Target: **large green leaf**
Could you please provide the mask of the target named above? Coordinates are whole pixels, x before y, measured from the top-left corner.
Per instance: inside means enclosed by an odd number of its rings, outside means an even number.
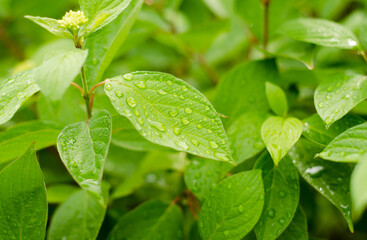
[[[265,152],[257,161],[254,168],[262,170],[262,175],[264,183],[265,195],[265,202],[261,217],[255,228],[255,232],[259,240],[274,240],[285,230],[290,223],[297,209],[299,198],[299,183],[297,169],[294,167],[290,158],[286,157],[280,162],[278,167],[274,166],[268,153]]]
[[[280,160],[286,155],[289,150],[298,140],[302,133],[302,125],[301,121],[296,118],[292,118],[273,117],[269,117],[263,124],[261,130],[261,134],[266,146],[268,150],[271,155],[275,165],[277,166]]]
[[[21,154],[29,147],[32,142],[36,142],[35,150],[37,150],[45,148],[54,145],[56,142],[57,137],[61,130],[59,126],[55,124],[50,122],[36,121],[26,122],[17,125],[5,131],[0,134],[0,163],[8,161],[15,158]]]
[[[86,76],[88,80],[88,84],[90,87],[101,80],[104,72],[113,59],[117,52],[120,47],[125,40],[140,10],[144,0],[131,0],[129,6],[110,24],[106,26],[105,30],[100,33],[92,38],[86,40],[85,47],[89,52],[85,65]],[[87,5],[88,1],[85,1]]]
[[[366,159],[367,155],[367,133],[366,135],[367,127],[367,123],[364,123],[351,128],[337,136],[334,140],[330,142],[322,152],[317,155],[324,159],[340,162],[357,162]]]
[[[68,198],[56,211],[52,217],[48,233],[48,240],[55,240],[65,239],[70,240],[95,240],[103,221],[106,209],[92,196],[88,192],[83,190],[79,190]]]
[[[296,40],[301,41],[312,43],[323,46],[339,48],[344,49],[354,49],[358,47],[359,43],[358,39],[353,32],[339,24],[328,20],[322,19],[314,19],[301,18],[289,21],[282,25],[280,31],[289,37]]]
[[[174,150],[184,151],[207,158],[225,161],[231,161],[231,156],[228,141],[220,119],[215,110],[208,100],[197,90],[185,82],[171,75],[157,72],[136,72],[113,78],[105,86],[105,90],[117,112],[129,119],[142,136],[154,143],[173,148]]]
[[[353,204],[353,211],[355,219],[359,219],[362,215],[367,206],[367,190],[366,186],[367,178],[367,159],[362,159],[364,160],[357,164],[352,174],[351,181],[351,193]]]
[[[306,215],[305,214],[300,206],[299,206],[292,220],[292,221],[285,231],[279,236],[278,240],[289,240],[293,239],[302,240],[308,240],[307,221]]]
[[[314,95],[314,100],[316,109],[318,113],[328,127],[336,121],[341,118],[360,102],[367,98],[367,77],[363,75],[357,74],[350,72],[344,72],[346,73],[339,74],[328,80],[322,82],[317,88]]]
[[[351,171],[350,167],[345,164],[326,161],[319,158],[314,158],[315,154],[322,149],[320,146],[303,139],[289,152],[289,154],[298,170],[304,179],[313,187],[324,196],[333,204],[337,207],[339,211],[343,214],[349,225],[350,230],[353,231],[353,225],[351,213],[351,204],[349,187]]]
[[[325,127],[324,123],[317,113],[303,120],[304,124],[303,132],[303,136],[312,141],[321,145],[325,146],[329,143],[338,135],[348,129],[354,126],[366,122],[362,118],[352,115],[347,115],[345,116],[328,128]]]
[[[121,217],[109,235],[107,239],[112,240],[118,239],[141,240],[159,239],[166,240],[179,240],[183,239],[183,231],[182,227],[183,223],[183,216],[179,207],[173,204],[171,204],[158,200],[151,200],[141,205],[132,211]]]
[[[47,202],[45,185],[42,172],[36,158],[36,154],[34,144],[21,157],[11,163],[0,172],[0,210],[0,239],[7,239],[11,240],[22,239],[44,239],[46,230],[47,216]]]
[[[39,87],[37,85],[33,80],[32,75],[28,72],[22,72],[7,80],[0,82],[0,124],[4,123],[11,119],[24,102],[34,94],[39,91]]]
[[[53,100],[59,100],[64,94],[74,79],[80,71],[88,54],[88,50],[75,49],[73,50],[59,50],[51,52],[47,54],[43,62],[39,67],[35,68],[33,72],[34,78],[44,95]]]
[[[199,222],[199,230],[203,240],[216,239],[216,240],[225,239],[239,240],[249,233],[255,225],[260,217],[264,202],[264,195],[263,182],[261,176],[261,171],[255,170],[252,171],[242,172],[227,178],[222,181],[212,190],[210,195],[206,201],[205,201],[200,213]]]
[[[77,183],[83,188],[98,195],[101,195],[101,184],[104,165],[108,150],[111,138],[112,122],[110,114],[106,111],[97,112],[88,122],[82,122],[69,125],[62,130],[57,140],[57,147],[61,158],[64,164]]]
[[[286,96],[283,90],[278,86],[272,83],[268,82],[266,82],[266,95],[269,102],[269,104],[274,113],[278,115],[279,116],[285,117],[288,111],[288,105]]]
[[[50,32],[55,35],[59,37],[66,38],[74,39],[74,37],[70,31],[60,25],[60,23],[55,19],[44,17],[28,16],[26,16],[24,17],[32,21]]]

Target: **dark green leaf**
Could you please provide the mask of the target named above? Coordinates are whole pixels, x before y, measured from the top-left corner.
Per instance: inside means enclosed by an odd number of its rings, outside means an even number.
[[[279,238],[276,239],[281,240],[292,240],[290,239],[299,240],[308,240],[307,221],[306,215],[305,214],[300,206],[297,209],[292,221],[285,231],[283,232]]]

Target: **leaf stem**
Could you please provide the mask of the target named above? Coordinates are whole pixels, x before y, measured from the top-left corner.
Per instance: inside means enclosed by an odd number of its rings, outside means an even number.
[[[103,85],[108,82],[110,82],[110,79],[107,79],[103,81],[99,83],[98,83],[90,89],[89,93],[87,94],[91,95],[95,90],[97,88]]]
[[[80,91],[82,96],[84,96],[84,91],[82,87],[81,87],[77,84],[73,82],[72,81],[71,85]]]

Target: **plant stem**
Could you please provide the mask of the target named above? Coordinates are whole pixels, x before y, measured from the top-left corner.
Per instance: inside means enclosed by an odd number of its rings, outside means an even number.
[[[362,50],[359,51],[359,52],[362,57],[363,57],[366,62],[367,62],[367,55],[366,51]]]
[[[266,52],[267,49],[269,33],[269,10],[270,0],[264,0],[262,1],[264,8],[264,19],[263,36],[263,47]]]
[[[84,96],[84,92],[83,88],[82,88],[77,84],[73,82],[72,81],[71,85],[80,91],[82,96]]]
[[[84,65],[81,70],[81,76],[82,84],[84,92],[83,98],[84,98],[86,106],[87,112],[87,120],[89,120],[92,114],[91,108],[90,105],[90,96],[89,94],[87,81],[86,79]]]

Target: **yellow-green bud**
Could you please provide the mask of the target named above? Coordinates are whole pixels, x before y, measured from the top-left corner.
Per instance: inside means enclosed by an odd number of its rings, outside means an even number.
[[[85,15],[83,11],[77,11],[75,12],[71,10],[65,14],[62,19],[63,20],[58,20],[58,23],[63,27],[75,31],[78,29],[88,21],[88,19]]]

